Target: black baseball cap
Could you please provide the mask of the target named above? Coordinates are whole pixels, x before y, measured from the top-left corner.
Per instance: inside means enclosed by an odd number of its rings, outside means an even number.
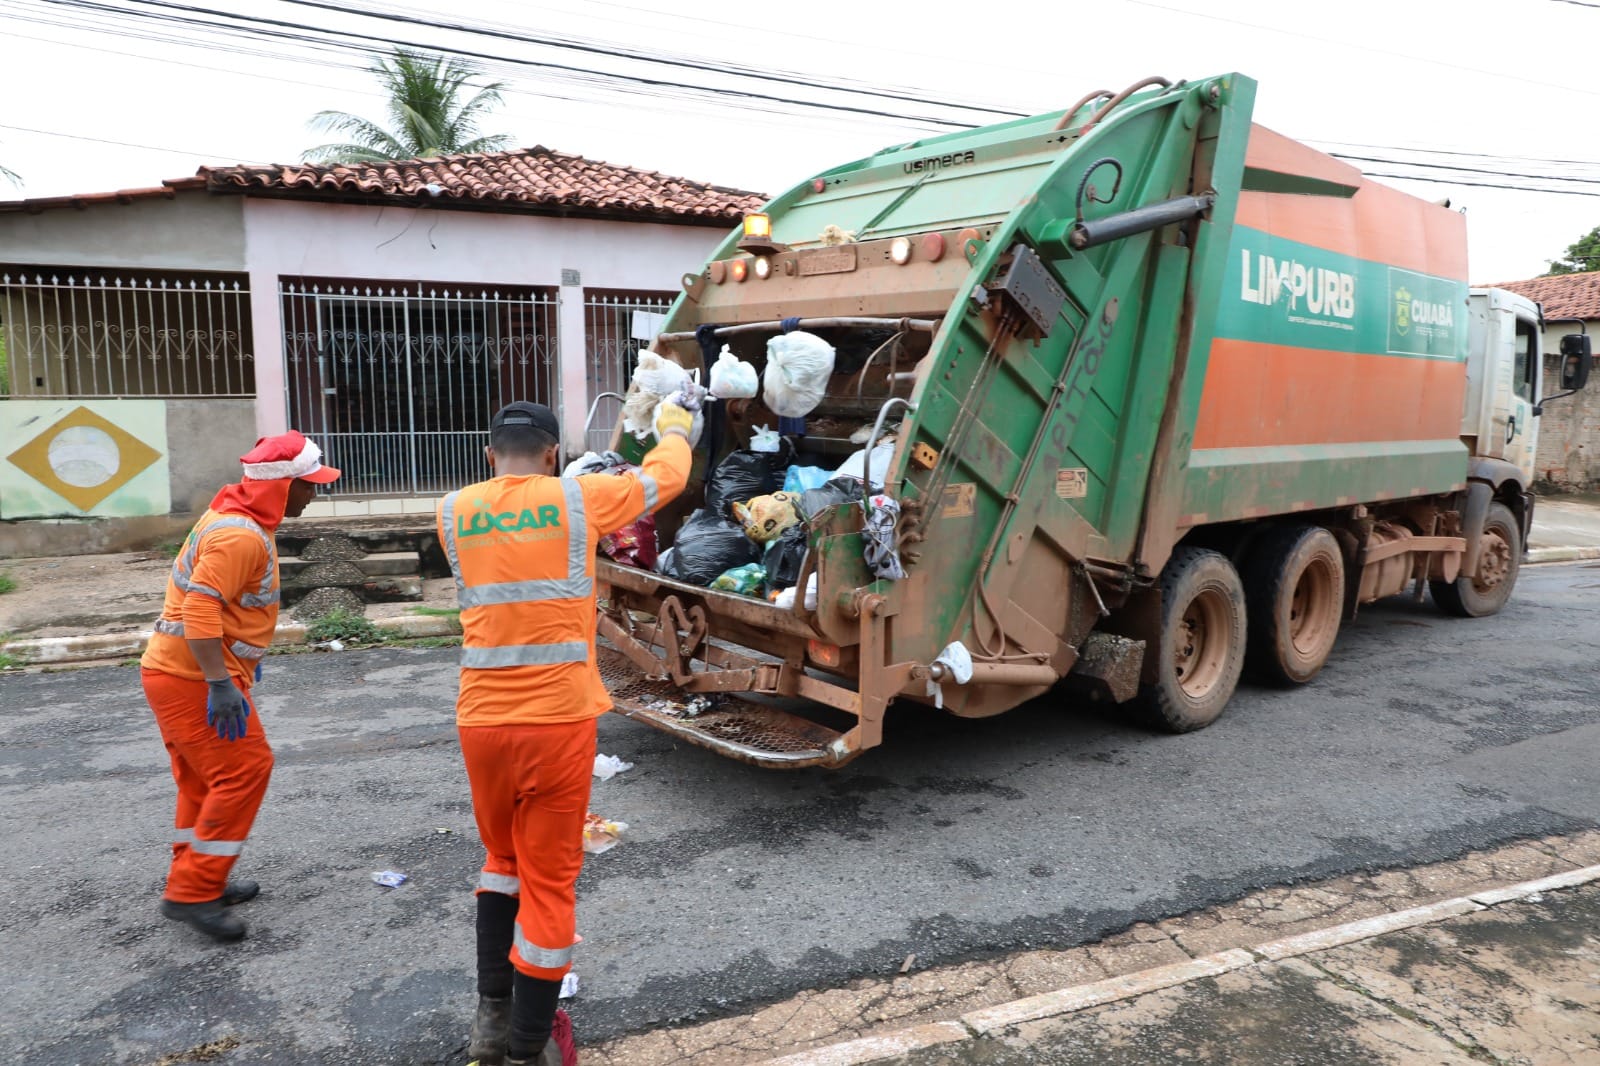
[[[547,405],[526,401],[517,401],[504,406],[493,418],[491,424],[491,432],[506,426],[529,426],[544,432],[559,441],[561,435],[559,422],[552,410]]]

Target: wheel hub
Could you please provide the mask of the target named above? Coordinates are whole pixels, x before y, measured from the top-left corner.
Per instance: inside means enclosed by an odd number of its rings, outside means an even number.
[[[1500,586],[1509,576],[1512,562],[1510,545],[1495,531],[1488,531],[1485,536],[1485,541],[1479,560],[1478,571],[1473,583],[1479,591],[1488,591]]]

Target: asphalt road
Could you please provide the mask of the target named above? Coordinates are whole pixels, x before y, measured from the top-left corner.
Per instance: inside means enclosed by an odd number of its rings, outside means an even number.
[[[1498,619],[1463,622],[1404,601],[1363,612],[1316,683],[1291,693],[1246,687],[1214,727],[1185,737],[1155,736],[1055,700],[975,723],[912,710],[892,717],[887,744],[840,771],[771,772],[732,763],[615,716],[601,721],[601,750],[637,762],[637,769],[596,787],[592,809],[632,825],[624,844],[590,861],[580,884],[581,996],[571,1009],[584,1042],[747,1007],[805,989],[890,973],[913,951],[923,966],[1045,945],[1067,946],[1292,879],[1439,860],[1476,847],[1600,824],[1600,565],[1526,569],[1515,601]],[[273,787],[239,870],[265,883],[246,943],[217,947],[156,916],[174,795],[159,739],[131,667],[0,678],[0,1003],[0,1059],[37,1065],[146,1062],[229,1035],[242,1042],[225,1063],[459,1063],[472,996],[472,883],[480,857],[451,719],[453,650],[380,650],[271,658],[259,702],[278,760]],[[399,890],[374,886],[369,874],[389,868],[411,876]]]

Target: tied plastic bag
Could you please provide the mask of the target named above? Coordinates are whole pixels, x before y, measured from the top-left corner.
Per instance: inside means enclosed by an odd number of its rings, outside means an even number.
[[[710,369],[709,381],[711,394],[721,400],[754,398],[759,392],[758,374],[751,364],[736,358],[729,346],[724,345],[715,364]]]
[[[796,507],[797,499],[789,493],[779,492],[754,498],[747,503],[734,502],[732,506],[733,516],[742,526],[749,537],[758,543],[766,544],[801,520]]]
[[[760,564],[752,563],[728,570],[712,581],[709,587],[714,590],[731,592],[751,596],[758,596],[766,578],[766,571]]]
[[[805,590],[804,605],[806,610],[815,610],[818,603],[818,576],[814,572],[808,579]],[[792,610],[795,604],[797,589],[793,587],[782,590],[775,596],[773,602],[776,607],[787,610]]]
[[[690,375],[682,366],[652,352],[641,353],[623,407],[624,429],[642,441],[654,434],[654,412],[662,399],[682,390],[691,383]]]
[[[869,472],[872,485],[881,487],[884,483],[895,448],[895,441],[891,439],[882,441],[870,450],[864,449],[853,454],[834,472],[834,477],[847,477],[859,480],[865,480]]]
[[[803,417],[809,414],[821,403],[834,367],[835,349],[821,338],[799,330],[774,337],[768,343],[768,359],[764,382],[764,399],[767,407],[780,417]]]
[[[706,508],[722,515],[730,514],[732,503],[748,501],[775,492],[779,483],[779,456],[775,453],[762,453],[749,450],[739,450],[728,454],[707,479],[705,493]]]
[[[782,439],[778,432],[763,425],[756,428],[752,434],[749,450],[764,454],[776,453],[781,449]]]
[[[562,472],[561,477],[573,477],[604,472],[627,464],[625,458],[613,450],[600,453],[589,451],[568,465]]]
[[[635,764],[627,762],[616,756],[603,754],[596,754],[593,766],[593,776],[602,781],[607,781],[617,774],[633,769]]]
[[[962,643],[958,641],[947,646],[933,662],[943,668],[943,679],[938,681],[930,677],[927,682],[926,689],[927,695],[935,700],[936,708],[943,709],[943,697],[942,684],[947,681],[963,685],[969,682],[973,675],[973,663],[970,653]]]
[[[826,509],[860,501],[864,495],[861,481],[849,478],[837,478],[829,481],[819,488],[807,491],[801,495],[798,506],[799,513],[805,522],[810,523]]]
[[[791,494],[798,494],[823,486],[833,475],[821,467],[796,466],[789,467],[781,490]]]
[[[703,587],[707,586],[724,572],[759,560],[760,548],[746,535],[741,527],[730,519],[703,509],[691,516],[679,530],[674,547],[661,555],[657,564],[658,572],[675,579]]]
[[[762,557],[762,564],[767,573],[767,588],[777,591],[791,588],[797,583],[808,549],[808,535],[803,525],[797,524],[785,530],[769,543]]]

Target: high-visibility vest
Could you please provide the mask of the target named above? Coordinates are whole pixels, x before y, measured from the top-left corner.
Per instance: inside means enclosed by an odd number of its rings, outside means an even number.
[[[184,602],[190,594],[199,594],[215,600],[221,605],[222,640],[231,675],[248,677],[268,650],[276,624],[280,601],[279,566],[273,537],[248,516],[207,511],[196,524],[172,567],[161,617],[157,621],[141,665],[184,677],[200,677],[201,671],[184,641],[190,636],[184,624]],[[242,575],[242,587],[235,595],[196,579],[194,570],[202,551],[228,551],[228,539],[242,544],[258,540],[265,553],[264,561]],[[225,531],[244,530],[250,540]]]
[[[612,707],[595,662],[595,556],[599,540],[676,497],[686,485],[692,459],[686,440],[673,434],[644,458],[642,469],[619,475],[590,475],[574,478],[534,475],[497,477],[451,493],[441,500],[438,513],[440,539],[456,581],[463,633],[458,721],[459,725],[493,725],[582,721],[600,715]]]

